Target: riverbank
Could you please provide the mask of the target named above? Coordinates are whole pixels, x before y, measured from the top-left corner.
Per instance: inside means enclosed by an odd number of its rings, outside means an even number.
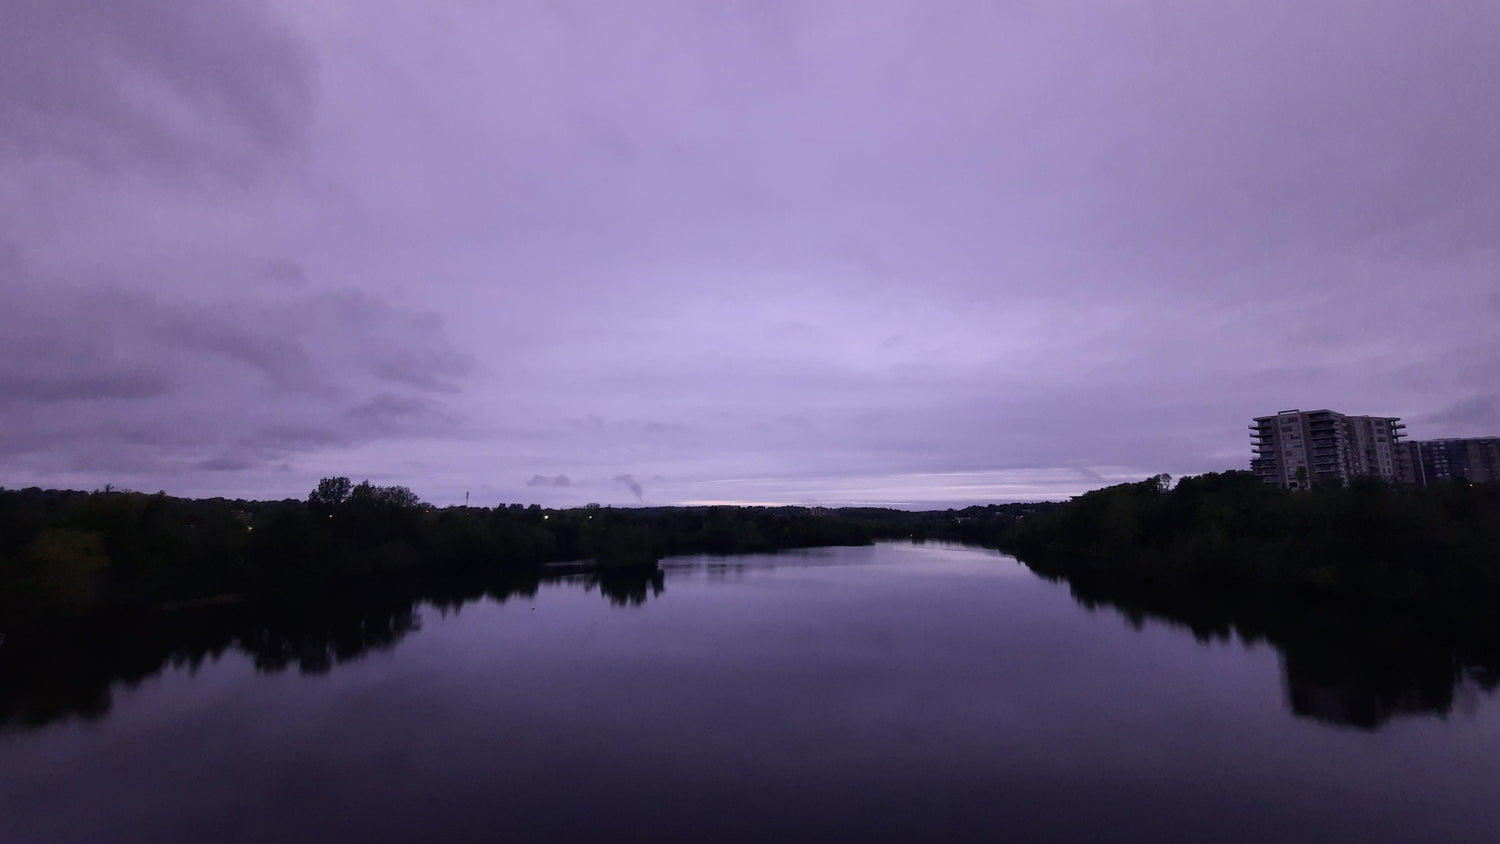
[[[99,614],[189,608],[292,595],[332,594],[405,579],[529,572],[551,562],[601,570],[653,569],[657,560],[670,555],[748,553],[817,546],[858,545],[909,533],[909,519],[890,510],[882,517],[796,507],[715,507],[618,509],[594,506],[564,510],[520,506],[435,508],[398,488],[371,487],[367,494],[329,497],[317,491],[306,501],[193,500],[130,492],[0,491],[0,629]]]
[[[1372,481],[1347,488],[1296,491],[1267,486],[1245,471],[1184,478],[1172,488],[1163,477],[1096,490],[1010,527],[994,543],[1044,573],[1200,591],[1249,588],[1351,603],[1437,605],[1456,612],[1478,612],[1500,608],[1500,487],[1460,484],[1411,489]]]

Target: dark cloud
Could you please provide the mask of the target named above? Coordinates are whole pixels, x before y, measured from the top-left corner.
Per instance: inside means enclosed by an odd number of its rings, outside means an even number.
[[[266,159],[296,145],[310,118],[313,93],[313,61],[307,50],[270,13],[265,3],[232,1],[205,6],[161,0],[97,3],[80,0],[13,0],[0,5],[0,126],[0,146],[33,158],[64,156],[100,171],[141,166],[160,176],[200,170],[239,179],[253,175]]]
[[[89,374],[85,372],[17,372],[0,369],[0,400],[15,402],[52,402],[97,399],[142,399],[164,396],[169,392],[170,382],[160,373],[122,370]],[[0,354],[15,354],[4,342],[0,342]],[[8,360],[20,362],[18,358],[12,357]],[[63,348],[62,354],[66,355],[69,351]]]
[[[1433,413],[1420,415],[1420,420],[1427,426],[1440,428],[1445,436],[1492,436],[1500,434],[1500,394],[1471,397],[1448,405]],[[1419,435],[1415,439],[1429,439],[1437,437],[1429,435]]]
[[[1076,470],[1083,479],[1091,486],[1104,485],[1105,479],[1102,475],[1085,467],[1077,467]]]
[[[176,348],[185,353],[226,359],[252,370],[274,385],[278,391],[293,392],[317,391],[321,389],[302,337],[265,331],[262,325],[246,321],[255,318],[252,314],[225,312],[221,305],[205,306],[162,306],[155,321],[149,328],[155,342],[166,348]]]
[[[15,272],[0,290],[0,397],[5,403],[77,401],[96,399],[143,399],[167,395],[172,379],[152,362],[137,359],[119,336],[116,320],[130,320],[141,315],[148,298],[116,289],[93,294],[91,303],[74,305],[72,297],[81,291],[63,290],[28,279]]]
[[[439,320],[403,311],[371,295],[307,290],[267,299],[251,289],[232,296],[167,297],[120,287],[30,282],[6,287],[0,333],[0,452],[27,463],[44,462],[63,449],[74,453],[73,468],[165,469],[185,461],[195,468],[218,472],[284,462],[288,455],[334,446],[350,446],[392,436],[426,436],[438,427],[454,431],[454,417],[426,384],[405,380],[393,391],[385,368],[404,359],[431,369],[444,397],[454,394],[470,363],[452,347]]]
[[[613,479],[614,483],[623,485],[635,496],[638,501],[643,502],[643,486],[630,474],[618,474]]]
[[[219,457],[200,461],[196,464],[197,468],[209,471],[241,471],[252,468],[258,465],[258,461],[234,457]]]
[[[538,474],[526,481],[526,486],[530,487],[557,488],[565,488],[573,485],[571,480],[567,475],[545,476]]]
[[[352,419],[380,426],[399,424],[409,420],[419,419],[429,415],[432,411],[432,406],[420,398],[399,396],[387,393],[379,395],[349,410],[348,415]]]
[[[357,440],[355,429],[345,426],[315,426],[304,423],[290,422],[269,424],[257,427],[237,440],[239,445],[278,451],[300,451],[332,446],[345,446]]]

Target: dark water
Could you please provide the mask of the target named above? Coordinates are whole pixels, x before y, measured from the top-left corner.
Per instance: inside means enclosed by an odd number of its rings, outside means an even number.
[[[48,644],[6,642],[0,649],[0,833],[3,841],[309,840],[675,841],[776,840],[1500,841],[1500,710],[1485,681],[1454,665],[1428,666],[1320,647],[1320,642],[1246,644],[1237,637],[1199,639],[1182,626],[1079,605],[1065,585],[1045,582],[1003,555],[953,546],[883,546],[668,564],[658,579],[576,579],[479,590],[460,586],[422,600],[367,596],[330,610],[263,617],[227,612],[152,628]]]

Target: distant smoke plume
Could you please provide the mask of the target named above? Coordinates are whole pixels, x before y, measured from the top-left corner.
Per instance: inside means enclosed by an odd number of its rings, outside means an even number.
[[[545,476],[538,474],[525,482],[528,487],[570,487],[572,482],[567,475]]]
[[[631,474],[621,474],[614,477],[614,482],[625,485],[643,504],[643,488],[639,482],[637,482]]]

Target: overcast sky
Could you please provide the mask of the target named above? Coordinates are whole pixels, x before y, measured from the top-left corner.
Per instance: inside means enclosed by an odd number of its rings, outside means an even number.
[[[1121,479],[1248,467],[1250,417],[1293,407],[1403,416],[1413,437],[1500,435],[1500,2],[984,2],[785,0],[650,2],[237,2],[6,0],[0,4],[0,485],[136,489],[194,496],[301,497],[326,474],[408,486],[434,503],[669,504],[703,501],[929,506],[1065,496]]]

